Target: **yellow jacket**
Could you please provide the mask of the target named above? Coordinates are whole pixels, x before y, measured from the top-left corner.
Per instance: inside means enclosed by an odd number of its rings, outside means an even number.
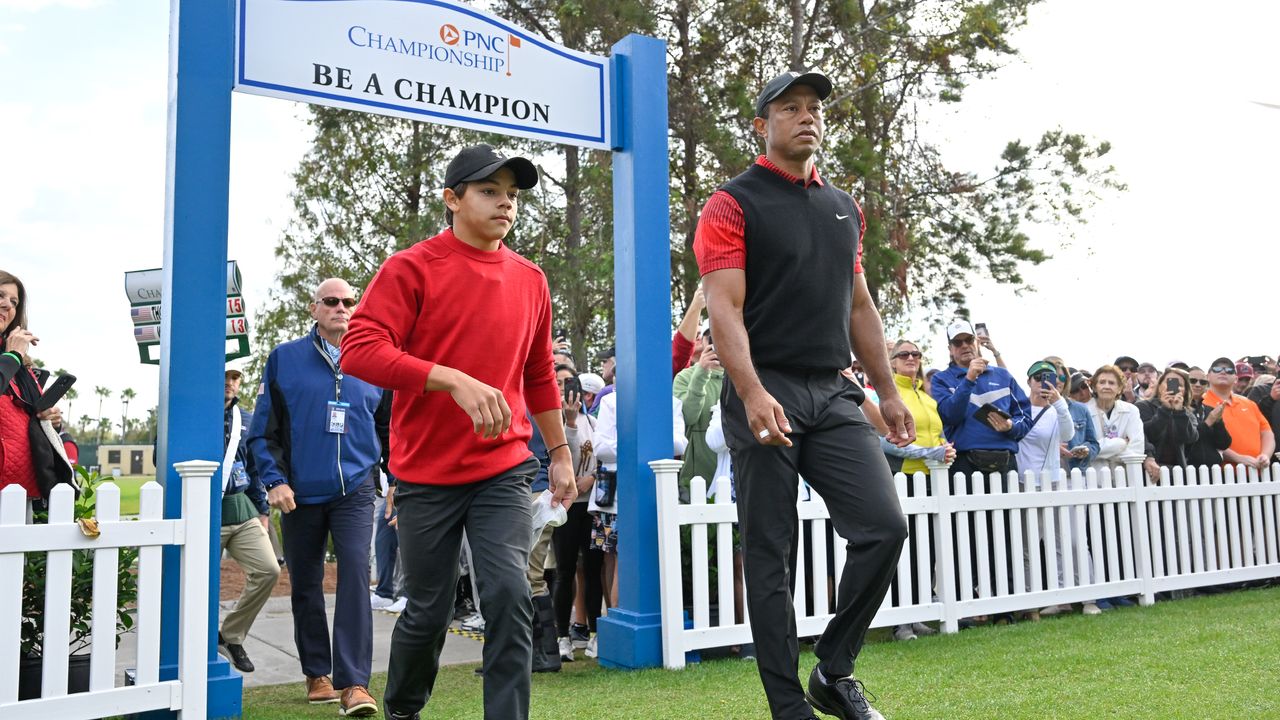
[[[900,395],[914,419],[916,431],[916,444],[922,447],[936,447],[944,444],[943,431],[943,424],[938,412],[936,402],[925,388],[923,382],[895,373],[894,380]],[[916,459],[908,459],[903,462],[902,472],[909,476],[918,471],[928,473],[924,460]]]

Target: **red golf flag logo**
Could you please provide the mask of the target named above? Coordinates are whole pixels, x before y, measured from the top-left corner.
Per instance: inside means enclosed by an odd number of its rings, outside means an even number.
[[[441,26],[439,33],[442,41],[446,44],[451,46],[457,44],[460,39],[460,34],[457,28],[451,24],[446,24]]]
[[[506,76],[512,76],[511,69],[510,50],[512,47],[517,48],[521,47],[521,39],[509,33],[508,32],[507,55],[507,68]]]

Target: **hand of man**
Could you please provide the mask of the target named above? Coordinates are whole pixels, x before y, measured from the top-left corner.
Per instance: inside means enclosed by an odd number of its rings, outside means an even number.
[[[37,419],[43,421],[47,420],[56,426],[60,423],[62,415],[61,414],[61,410],[56,406],[37,414]]]
[[[993,355],[998,355],[999,353],[997,349],[994,345],[989,335],[977,335],[976,337],[978,344],[982,347],[987,349],[992,352]]]
[[[282,483],[270,489],[267,497],[269,506],[277,509],[286,514],[294,510],[296,507],[294,492],[288,483]]]
[[[576,423],[580,410],[581,398],[580,394],[570,391],[566,396],[562,394],[562,407],[565,424],[569,427],[576,427]]]
[[[457,372],[451,382],[450,394],[454,401],[473,421],[473,431],[486,439],[495,439],[510,428],[512,417],[510,408],[501,391],[461,372]]]
[[[567,510],[576,498],[578,490],[569,457],[565,454],[552,459],[548,472],[549,485],[553,493],[551,502],[553,506],[559,504]]]
[[[883,398],[879,407],[882,417],[890,429],[886,439],[897,447],[904,447],[915,441],[916,433],[913,417],[899,397]]]
[[[14,352],[20,355],[26,355],[31,345],[38,345],[39,339],[27,330],[19,326],[14,326],[10,331],[6,342],[5,349],[6,352]]]
[[[704,288],[701,282],[696,289],[690,304],[691,307],[695,307],[699,309],[699,311],[706,306]]]
[[[792,429],[781,405],[766,391],[762,389],[743,399],[749,426],[759,444],[791,447],[792,443],[786,436]]]
[[[388,522],[388,527],[395,527],[398,523],[398,516],[395,515],[395,497],[396,485],[389,485],[385,495],[385,502],[384,517]]]
[[[1270,464],[1269,456],[1260,454],[1255,460],[1255,465],[1260,473],[1264,471]]]
[[[944,462],[949,465],[953,462],[957,454],[953,444],[949,442],[945,444],[946,449],[944,455]]]
[[[1213,408],[1210,413],[1206,416],[1205,421],[1206,425],[1211,426],[1215,425],[1221,418],[1225,410],[1226,402],[1222,402]]]
[[[1060,458],[1063,463],[1066,463],[1073,459],[1074,455],[1073,451],[1068,447],[1067,443],[1060,443],[1059,448]]]
[[[1143,466],[1147,476],[1151,484],[1158,484],[1160,477],[1160,467],[1154,458],[1148,457],[1143,461]]]
[[[979,357],[975,357],[971,362],[966,376],[969,381],[976,381],[981,374],[986,371],[988,364],[984,358]]]
[[[581,497],[590,492],[594,484],[595,480],[594,475],[583,475],[576,478],[575,483],[576,485],[577,497]]]
[[[713,346],[707,345],[703,350],[698,360],[698,365],[705,370],[710,371],[722,367],[721,363],[718,359],[718,355],[715,351]]]
[[[988,416],[988,423],[996,432],[1005,433],[1009,432],[1013,427],[1012,419],[1006,418],[993,413]]]

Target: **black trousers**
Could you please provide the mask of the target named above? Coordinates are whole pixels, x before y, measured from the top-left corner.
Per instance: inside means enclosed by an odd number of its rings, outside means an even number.
[[[603,553],[590,551],[592,519],[586,502],[579,502],[571,505],[567,512],[568,518],[564,524],[554,529],[552,539],[556,562],[556,581],[553,593],[555,615],[559,637],[568,637],[575,592],[576,575],[579,552],[583,557],[585,584],[585,608],[590,632],[595,632],[601,609],[603,594],[602,579]]]
[[[790,448],[760,445],[754,429],[748,427],[744,406],[728,380],[722,393],[724,427],[734,466],[749,616],[761,679],[774,719],[809,718],[812,714],[797,675],[799,651],[793,601],[795,561],[798,543],[797,489],[799,475],[825,500],[834,529],[847,541],[847,552],[833,616],[815,649],[825,676],[836,678],[851,675],[868,627],[885,594],[908,531],[878,437],[859,409],[857,391],[836,371],[796,372],[762,368],[758,374],[766,390],[781,404],[792,427]]]
[[[400,483],[395,494],[400,548],[407,603],[392,632],[386,691],[384,697],[385,708],[406,716],[419,712],[430,698],[439,669],[439,658],[452,616],[459,572],[458,560],[464,528],[471,544],[474,578],[485,623],[483,698],[485,718],[528,719],[532,657],[532,601],[526,571],[532,536],[529,486],[538,469],[538,461],[532,458],[495,478],[463,485],[426,485]]]

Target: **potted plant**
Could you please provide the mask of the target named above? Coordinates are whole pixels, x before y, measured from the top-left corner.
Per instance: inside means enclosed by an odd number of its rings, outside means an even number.
[[[41,697],[42,665],[45,652],[61,652],[60,648],[44,648],[45,596],[47,553],[33,552],[25,555],[23,587],[23,617],[21,629],[21,658],[19,672],[19,700]],[[85,651],[91,646],[94,550],[74,550],[73,554],[70,614],[70,627],[68,692],[84,692],[88,690],[90,654]],[[133,607],[137,596],[137,580],[133,570],[138,554],[138,548],[119,548],[117,605],[115,609],[116,641],[134,625]],[[88,532],[96,532],[96,491],[103,481],[97,472],[91,473],[77,465],[76,470],[80,477],[80,490],[74,506],[74,518]],[[36,512],[33,519],[38,523],[47,522],[47,512]]]

